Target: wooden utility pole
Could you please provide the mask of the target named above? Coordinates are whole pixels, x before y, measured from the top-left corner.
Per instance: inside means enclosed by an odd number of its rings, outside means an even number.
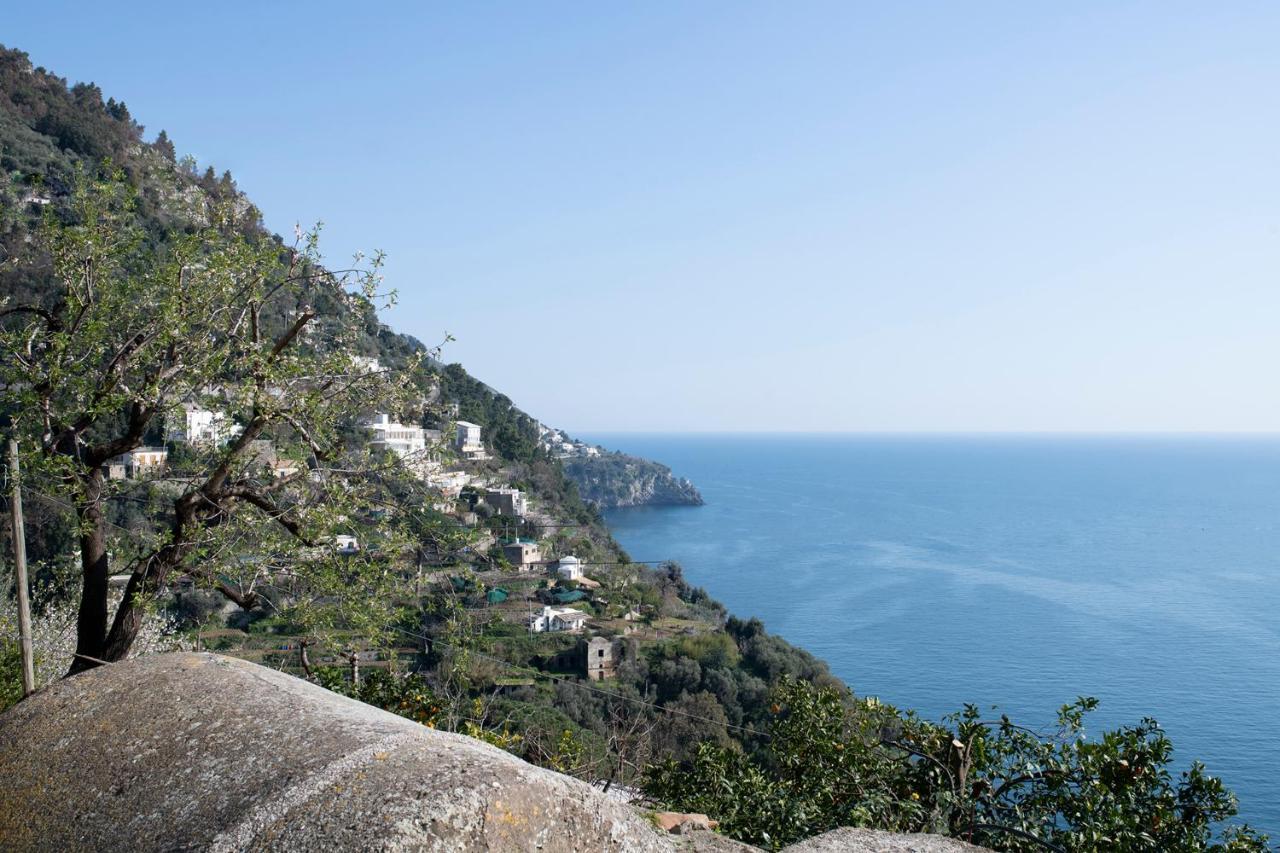
[[[26,560],[25,538],[17,439],[10,438],[8,444],[12,490],[11,507],[12,534],[15,562],[23,689],[24,697],[31,694],[35,689],[31,623]]]

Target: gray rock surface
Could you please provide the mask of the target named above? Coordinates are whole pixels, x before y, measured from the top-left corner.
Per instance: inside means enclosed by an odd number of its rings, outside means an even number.
[[[671,851],[676,842],[658,834],[640,814],[583,783],[531,765],[477,740],[436,731],[254,664],[215,655],[183,653],[140,658],[100,668],[55,684],[0,716],[0,848],[7,850],[389,850]]]
[[[329,851],[621,851],[643,853],[749,853],[755,849],[706,830],[667,836],[633,808],[577,780],[535,767],[478,740],[436,731],[253,663],[211,654],[182,653],[145,657],[103,667],[54,684],[0,715],[0,851]],[[954,853],[980,849],[947,839],[841,829],[786,849],[792,853],[908,851]]]
[[[840,828],[784,848],[782,853],[989,853],[987,849],[942,836],[923,834],[898,834],[868,829]]]

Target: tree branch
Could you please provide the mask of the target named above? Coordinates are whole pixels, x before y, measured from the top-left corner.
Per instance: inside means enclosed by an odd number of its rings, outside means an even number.
[[[276,342],[268,358],[268,362],[273,362],[284,349],[289,346],[310,320],[316,316],[312,308],[306,307],[290,329],[285,332]]]

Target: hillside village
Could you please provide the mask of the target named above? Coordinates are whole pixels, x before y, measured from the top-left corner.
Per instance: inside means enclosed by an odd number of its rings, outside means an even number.
[[[477,464],[496,461],[485,445],[483,425],[457,418],[458,403],[449,401],[440,410],[453,418],[433,427],[400,422],[384,411],[365,415],[357,424],[366,452],[391,456],[424,487],[424,504],[471,533],[462,551],[432,555],[437,566],[428,565],[418,580],[426,589],[435,585],[477,607],[498,634],[524,629],[531,635],[552,634],[575,638],[567,651],[563,642],[536,662],[551,669],[598,681],[612,678],[624,653],[635,655],[638,641],[704,630],[689,622],[654,620],[657,608],[618,588],[620,562],[593,564],[566,550],[566,538],[555,534],[571,526],[556,518],[556,509],[506,481],[512,469]],[[186,401],[174,415],[163,444],[142,446],[113,458],[102,467],[106,479],[142,481],[161,487],[169,477],[181,482],[181,466],[170,466],[171,452],[217,450],[239,435],[241,427],[207,401],[218,396],[215,388],[199,402]],[[295,651],[288,642],[283,649],[255,648],[251,631],[241,631],[216,621],[197,633],[222,651],[299,670],[301,661],[276,653]],[[538,424],[539,448],[556,460],[598,457],[601,449],[571,439],[561,431]],[[250,454],[273,480],[297,476],[305,463],[280,456],[271,440],[254,440]],[[334,553],[345,558],[356,558],[363,549],[358,535],[338,534],[330,542]],[[356,648],[349,653],[367,668],[387,666],[391,660],[377,650]],[[375,357],[354,357],[354,368],[375,373],[384,369]],[[177,596],[197,589],[193,578],[180,578],[174,585]],[[401,645],[396,654],[408,663],[422,650]],[[230,622],[247,624],[228,606],[219,615]],[[129,576],[115,575],[112,582],[122,588]],[[256,580],[268,586],[273,579],[266,573]],[[321,663],[336,663],[335,655],[324,654]],[[245,642],[244,649],[235,648],[237,638]],[[635,582],[624,575],[621,586]]]

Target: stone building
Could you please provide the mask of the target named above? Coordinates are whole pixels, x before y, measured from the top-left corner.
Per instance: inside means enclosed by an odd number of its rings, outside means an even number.
[[[596,635],[583,643],[585,658],[584,667],[586,679],[593,681],[600,681],[616,677],[616,668],[618,660],[619,644],[613,639]]]
[[[545,664],[548,669],[579,674],[591,681],[601,681],[616,677],[617,666],[625,656],[624,644],[616,638],[601,636],[580,639],[575,646],[548,659]]]
[[[514,567],[521,571],[527,571],[542,562],[542,554],[536,541],[525,539],[518,539],[503,545],[503,555]]]

